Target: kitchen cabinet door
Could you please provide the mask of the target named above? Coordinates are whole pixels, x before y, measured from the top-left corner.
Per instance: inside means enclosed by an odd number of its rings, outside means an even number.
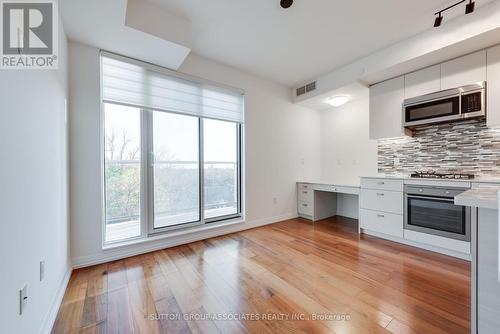
[[[496,127],[500,126],[500,95],[497,93],[500,92],[500,46],[496,46],[487,50],[487,76],[488,80],[487,85],[487,125],[490,127]]]
[[[423,95],[439,91],[441,90],[441,69],[440,65],[436,65],[414,72],[405,75],[405,99]]]
[[[497,333],[500,326],[500,319],[499,315],[500,305],[499,258],[498,210],[478,209],[477,239],[477,299],[478,303],[477,308],[478,333]]]
[[[476,52],[441,64],[441,89],[443,90],[455,88],[462,86],[485,81],[487,77],[486,68],[486,50],[481,50],[483,51]]]
[[[403,136],[402,104],[404,99],[404,75],[393,79],[376,84],[370,87],[370,108],[369,112],[370,130],[370,139],[377,139]]]

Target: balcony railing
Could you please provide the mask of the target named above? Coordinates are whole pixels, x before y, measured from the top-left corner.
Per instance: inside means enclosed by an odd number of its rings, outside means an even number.
[[[106,241],[109,242],[128,238],[140,235],[140,216],[138,215],[124,215],[111,217],[107,219],[106,226]],[[155,213],[157,227],[174,226],[180,224],[199,220],[198,211],[198,206],[185,208],[181,210],[166,210]],[[222,201],[224,202],[208,203],[205,207],[205,218],[212,218],[229,215],[237,213],[238,203],[235,201]],[[170,166],[174,168],[197,169],[199,165],[197,161],[175,161],[161,160],[154,163],[159,168],[167,168]],[[206,184],[205,191],[209,194],[212,192],[223,193],[225,188],[227,192],[231,192],[231,196],[236,198],[236,189],[235,185],[226,186],[212,185]],[[222,168],[234,170],[235,174],[237,170],[237,163],[233,162],[211,161],[207,161],[204,166],[214,166],[214,168]],[[138,165],[140,161],[128,160],[106,160],[106,166],[124,166]]]

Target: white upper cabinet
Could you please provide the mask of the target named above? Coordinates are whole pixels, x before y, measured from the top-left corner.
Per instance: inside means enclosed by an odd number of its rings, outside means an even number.
[[[487,76],[486,69],[486,49],[478,52],[461,57],[441,64],[441,89],[444,90],[458,87],[479,82],[486,81]]]
[[[414,72],[405,75],[405,99],[423,95],[439,91],[441,90],[441,70],[440,65],[436,65]]]
[[[500,126],[500,94],[497,92],[500,92],[500,45],[495,47],[494,47],[487,50],[487,81],[487,125],[490,127],[496,127]]]
[[[370,139],[377,139],[394,137],[398,137],[404,135],[402,117],[402,105],[404,98],[404,75],[393,79],[376,84],[370,87],[370,108],[369,112],[370,118]]]

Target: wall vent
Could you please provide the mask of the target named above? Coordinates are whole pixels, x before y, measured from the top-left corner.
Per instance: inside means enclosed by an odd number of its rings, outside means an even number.
[[[308,93],[315,90],[316,88],[316,83],[315,81],[300,87],[296,89],[296,96],[300,96],[304,94]]]
[[[298,96],[302,95],[306,93],[306,86],[303,86],[296,89],[296,95]]]

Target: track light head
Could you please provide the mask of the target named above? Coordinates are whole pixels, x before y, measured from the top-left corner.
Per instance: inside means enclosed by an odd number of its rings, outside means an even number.
[[[281,7],[286,9],[292,6],[293,4],[293,0],[281,0],[280,3]]]
[[[471,0],[470,0],[469,4],[466,5],[466,7],[465,14],[469,14],[474,12],[475,8],[475,2],[474,2]]]
[[[443,15],[442,17],[441,13],[438,14],[440,15],[435,18],[434,27],[439,27],[441,24],[443,19]]]

